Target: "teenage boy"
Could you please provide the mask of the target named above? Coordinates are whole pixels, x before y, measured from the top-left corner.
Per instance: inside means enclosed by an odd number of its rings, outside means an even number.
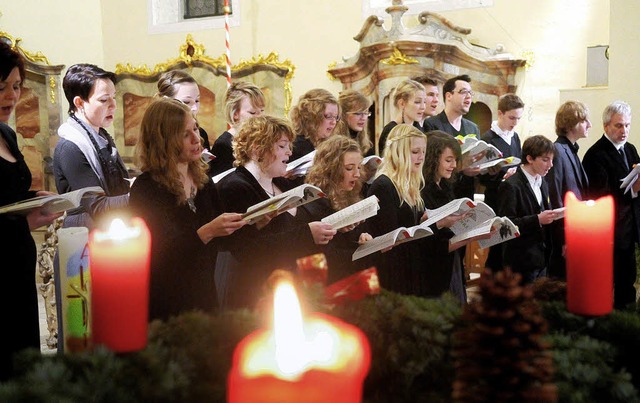
[[[526,139],[522,147],[523,165],[519,166],[514,174],[499,185],[498,202],[498,215],[508,217],[518,226],[520,233],[519,237],[503,243],[503,261],[504,267],[510,267],[513,271],[521,274],[523,284],[531,283],[538,278],[546,276],[547,267],[551,250],[551,242],[549,226],[554,220],[555,215],[550,208],[548,186],[544,177],[552,166],[555,148],[551,140],[541,135],[536,135]]]
[[[508,93],[500,97],[498,104],[497,120],[493,121],[490,129],[482,135],[482,140],[495,146],[503,155],[503,157],[516,157],[521,159],[521,141],[515,129],[523,114],[524,108],[524,103],[517,94]],[[485,187],[484,192],[484,202],[495,210],[497,209],[498,189],[501,182],[511,176],[516,172],[516,166],[501,168],[479,176],[480,183]],[[499,244],[490,248],[485,265],[485,266],[495,271],[502,269],[502,246]]]

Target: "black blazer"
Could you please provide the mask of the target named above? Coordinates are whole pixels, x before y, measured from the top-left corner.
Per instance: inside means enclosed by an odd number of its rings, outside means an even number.
[[[611,142],[603,135],[586,153],[583,161],[583,165],[588,177],[589,182],[588,197],[595,199],[610,194],[614,197],[616,219],[614,236],[616,248],[628,248],[638,241],[638,233],[640,226],[640,198],[632,198],[630,193],[624,194],[624,189],[620,189],[620,180],[626,176],[630,170],[624,166],[622,157]],[[635,146],[627,142],[624,146],[624,151],[630,166],[640,163],[640,158]]]
[[[517,133],[514,134],[511,140],[511,144],[507,144],[499,135],[492,130],[489,130],[482,135],[481,139],[489,144],[493,145],[502,153],[503,157],[516,157],[521,159],[521,142]],[[496,210],[497,206],[497,196],[498,188],[504,176],[509,168],[503,168],[497,175],[484,174],[479,176],[480,183],[485,186],[485,197],[484,202]]]
[[[552,208],[558,208],[564,206],[564,197],[567,191],[572,191],[578,199],[583,200],[586,198],[586,192],[588,185],[588,179],[579,158],[574,159],[572,147],[574,147],[567,138],[560,135],[554,143],[555,153],[553,160],[553,166],[548,173],[546,177],[549,187],[551,204]]]
[[[541,212],[550,208],[548,185],[543,177],[541,188],[543,207],[539,204],[523,170],[522,166],[518,166],[516,173],[500,184],[498,196],[498,208],[497,215],[506,216],[518,226],[520,233],[519,237],[503,243],[503,266],[509,266],[515,271],[521,273],[542,269],[547,266],[551,250],[550,235],[550,230],[545,226],[540,225],[537,215]]]

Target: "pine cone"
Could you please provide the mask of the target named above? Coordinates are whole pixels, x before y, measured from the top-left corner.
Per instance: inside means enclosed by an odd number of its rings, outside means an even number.
[[[521,275],[507,270],[493,274],[485,272],[480,280],[480,299],[466,306],[462,316],[463,328],[454,334],[453,356],[455,361],[456,375],[453,385],[453,400],[460,402],[500,401],[505,402],[557,402],[557,387],[552,383],[553,365],[552,357],[542,339],[547,330],[547,325],[533,296],[532,286],[520,286]]]

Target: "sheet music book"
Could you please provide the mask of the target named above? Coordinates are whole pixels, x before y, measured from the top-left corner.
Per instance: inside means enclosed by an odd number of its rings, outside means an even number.
[[[478,240],[479,246],[482,248],[486,248],[509,240],[520,236],[518,227],[507,217],[494,217],[486,221],[474,228],[470,230],[456,235],[450,239],[450,243],[454,243],[466,240],[478,236],[488,234],[494,231],[490,238]]]
[[[80,189],[70,192],[58,195],[40,196],[18,202],[0,207],[0,214],[8,213],[23,214],[27,214],[33,210],[42,207],[45,214],[52,214],[62,212],[79,207],[82,199],[85,195],[98,195],[106,193],[101,187],[95,186]]]
[[[439,208],[431,210],[426,209],[427,219],[425,221],[426,225],[431,225],[451,215],[466,215],[464,217],[449,228],[455,235],[469,230],[477,226],[487,220],[496,216],[494,210],[484,202],[480,201],[476,202],[468,198],[460,198],[452,201]]]
[[[365,182],[370,185],[375,179],[375,175],[379,167],[383,161],[383,159],[376,155],[372,155],[364,158],[361,163],[362,168],[366,170],[366,171],[370,178]]]
[[[286,173],[292,176],[297,176],[306,175],[308,169],[312,166],[316,151],[315,150],[287,164]]]
[[[319,198],[325,196],[321,189],[315,186],[307,184],[303,184],[288,191],[274,196],[268,199],[249,207],[243,215],[243,219],[251,225],[267,214],[274,213],[279,214],[287,210],[303,205]]]
[[[621,181],[620,189],[624,189],[624,193],[628,192],[632,189],[633,185],[638,178],[638,176],[640,173],[640,164],[636,164],[626,177],[624,177]]]
[[[433,235],[433,232],[424,222],[418,225],[410,227],[400,227],[386,234],[377,237],[359,246],[352,256],[352,260],[354,261],[381,250],[407,242]]]
[[[371,196],[330,215],[322,219],[321,222],[330,224],[333,228],[337,230],[359,222],[376,215],[379,209],[378,200],[376,196]]]
[[[472,164],[471,167],[476,167],[480,168],[480,173],[483,174],[487,173],[489,169],[494,167],[499,168],[515,166],[519,165],[521,163],[521,159],[516,157],[512,157],[500,158],[482,163],[476,164]]]

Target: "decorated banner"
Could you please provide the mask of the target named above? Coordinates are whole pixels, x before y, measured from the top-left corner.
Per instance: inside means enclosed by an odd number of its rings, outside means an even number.
[[[88,229],[83,227],[71,227],[58,230],[60,271],[60,284],[62,307],[62,317],[60,321],[63,327],[64,347],[64,352],[78,352],[87,350],[91,346],[90,321],[90,286],[88,240]]]

